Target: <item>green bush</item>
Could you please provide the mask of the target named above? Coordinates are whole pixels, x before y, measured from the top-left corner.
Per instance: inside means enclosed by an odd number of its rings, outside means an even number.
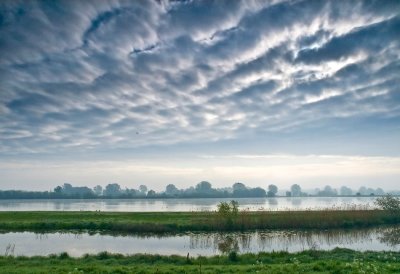
[[[380,197],[376,199],[375,204],[381,209],[389,211],[393,213],[400,213],[400,199],[398,198],[392,197],[394,196],[387,194],[389,195],[383,196],[385,197]]]
[[[220,202],[217,207],[218,217],[224,222],[227,227],[231,227],[232,226],[234,221],[237,217],[238,216],[239,208],[238,210],[239,205],[237,201],[231,200],[233,201],[227,202]]]
[[[70,258],[69,254],[67,252],[63,252],[59,254],[59,259],[66,259]]]
[[[238,255],[237,251],[231,251],[228,255],[228,259],[233,262],[239,261],[238,260]]]
[[[100,261],[101,260],[109,259],[110,258],[110,254],[106,251],[104,251],[99,253],[98,252],[97,257]]]

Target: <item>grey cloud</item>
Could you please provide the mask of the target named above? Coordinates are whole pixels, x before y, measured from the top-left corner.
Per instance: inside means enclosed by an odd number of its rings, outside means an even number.
[[[0,58],[2,64],[22,63],[41,60],[50,54],[62,52],[70,50],[80,46],[82,42],[81,36],[85,27],[91,20],[91,15],[98,10],[107,9],[108,3],[104,1],[97,3],[95,7],[89,1],[82,3],[75,1],[56,2],[50,3],[43,1],[4,1],[1,6],[1,13],[2,23],[0,26],[0,43],[2,48]]]
[[[265,1],[261,4],[256,1],[235,1],[223,0],[221,1],[188,1],[190,2],[181,1],[171,2],[166,12],[163,16],[163,21],[160,25],[159,30],[162,36],[177,37],[185,35],[190,35],[193,40],[200,41],[206,39],[212,40],[222,33],[236,26],[241,19],[249,13],[251,14],[265,6],[269,6],[276,1]]]
[[[0,148],[5,153],[19,150],[32,153],[48,153],[52,151],[133,148],[146,145],[219,140],[249,134],[263,134],[270,131],[301,130],[307,125],[326,122],[326,127],[336,117],[358,117],[398,115],[399,57],[399,13],[394,1],[361,1],[355,5],[336,1],[298,1],[276,2],[224,1],[206,2],[107,1],[63,2],[6,2],[0,6],[0,79],[0,114]]]
[[[115,55],[119,58],[124,58],[132,51],[145,48],[157,41],[158,37],[155,29],[157,25],[157,21],[162,8],[154,1],[140,1],[130,3],[130,5],[121,5],[115,9],[106,11],[100,14],[92,21],[90,26],[85,32],[83,36],[84,43],[91,49],[105,53],[109,55]],[[108,39],[112,37],[114,39]]]

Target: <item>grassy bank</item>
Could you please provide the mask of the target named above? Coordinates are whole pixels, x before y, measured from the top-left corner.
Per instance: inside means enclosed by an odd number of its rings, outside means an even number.
[[[380,210],[326,210],[322,211],[284,211],[272,212],[268,211],[260,212],[239,212],[237,216],[228,219],[215,212],[149,212],[143,213],[113,212],[0,212],[0,231],[34,231],[45,232],[69,230],[81,230],[130,233],[152,233],[202,231],[235,231],[255,229],[318,229],[339,228],[368,227],[389,224],[400,224],[400,215]]]
[[[100,253],[96,255],[87,255],[80,258],[71,258],[66,253],[44,257],[8,257],[0,256],[1,273],[8,273],[137,273],[371,273],[400,273],[400,252],[358,252],[346,249],[335,249],[331,251],[321,251],[311,250],[298,253],[288,253],[284,252],[270,253],[246,254],[238,255],[234,254],[219,256],[190,258],[178,256],[145,255],[141,254],[129,256],[105,253]]]

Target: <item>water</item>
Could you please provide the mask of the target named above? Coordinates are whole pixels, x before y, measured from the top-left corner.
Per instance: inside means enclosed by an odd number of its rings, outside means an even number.
[[[8,252],[8,254],[29,256],[54,254],[66,251],[72,256],[81,256],[87,253],[92,254],[104,251],[115,253],[128,254],[140,253],[169,255],[174,254],[185,255],[189,252],[191,256],[220,254],[232,250],[244,253],[248,252],[273,251],[285,251],[294,252],[314,248],[324,250],[332,249],[336,247],[349,248],[362,251],[369,250],[384,251],[400,251],[400,226],[395,227],[355,230],[306,231],[263,231],[240,233],[209,233],[156,236],[140,236],[136,235],[122,236],[115,236],[95,234],[91,235],[85,233],[81,234],[64,233],[37,234],[30,232],[21,232],[0,234],[0,252]]]
[[[206,199],[203,198],[199,199],[103,199],[105,200],[95,199],[82,200],[76,199],[33,200],[16,199],[18,200],[0,200],[0,211],[94,211],[98,210],[103,211],[125,211],[137,212],[166,211],[211,211],[216,209],[219,202],[233,200],[224,198],[210,198]],[[336,207],[347,208],[357,205],[359,207],[372,207],[375,197],[307,197],[299,198],[293,197],[289,198],[283,197],[278,198],[235,198],[239,203],[241,209],[259,210],[263,209],[272,210],[283,210],[320,209]]]

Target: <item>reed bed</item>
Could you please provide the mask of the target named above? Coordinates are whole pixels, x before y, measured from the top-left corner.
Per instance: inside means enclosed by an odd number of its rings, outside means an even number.
[[[376,209],[372,210],[342,210],[336,209],[292,211],[250,211],[244,210],[229,218],[220,215],[216,212],[139,212],[135,213],[125,212],[6,212],[0,212],[0,231],[4,232],[13,231],[27,231],[44,232],[61,231],[82,230],[92,232],[147,233],[171,233],[205,231],[241,231],[259,229],[319,229],[342,228],[358,228],[394,224],[400,224],[400,214]]]

